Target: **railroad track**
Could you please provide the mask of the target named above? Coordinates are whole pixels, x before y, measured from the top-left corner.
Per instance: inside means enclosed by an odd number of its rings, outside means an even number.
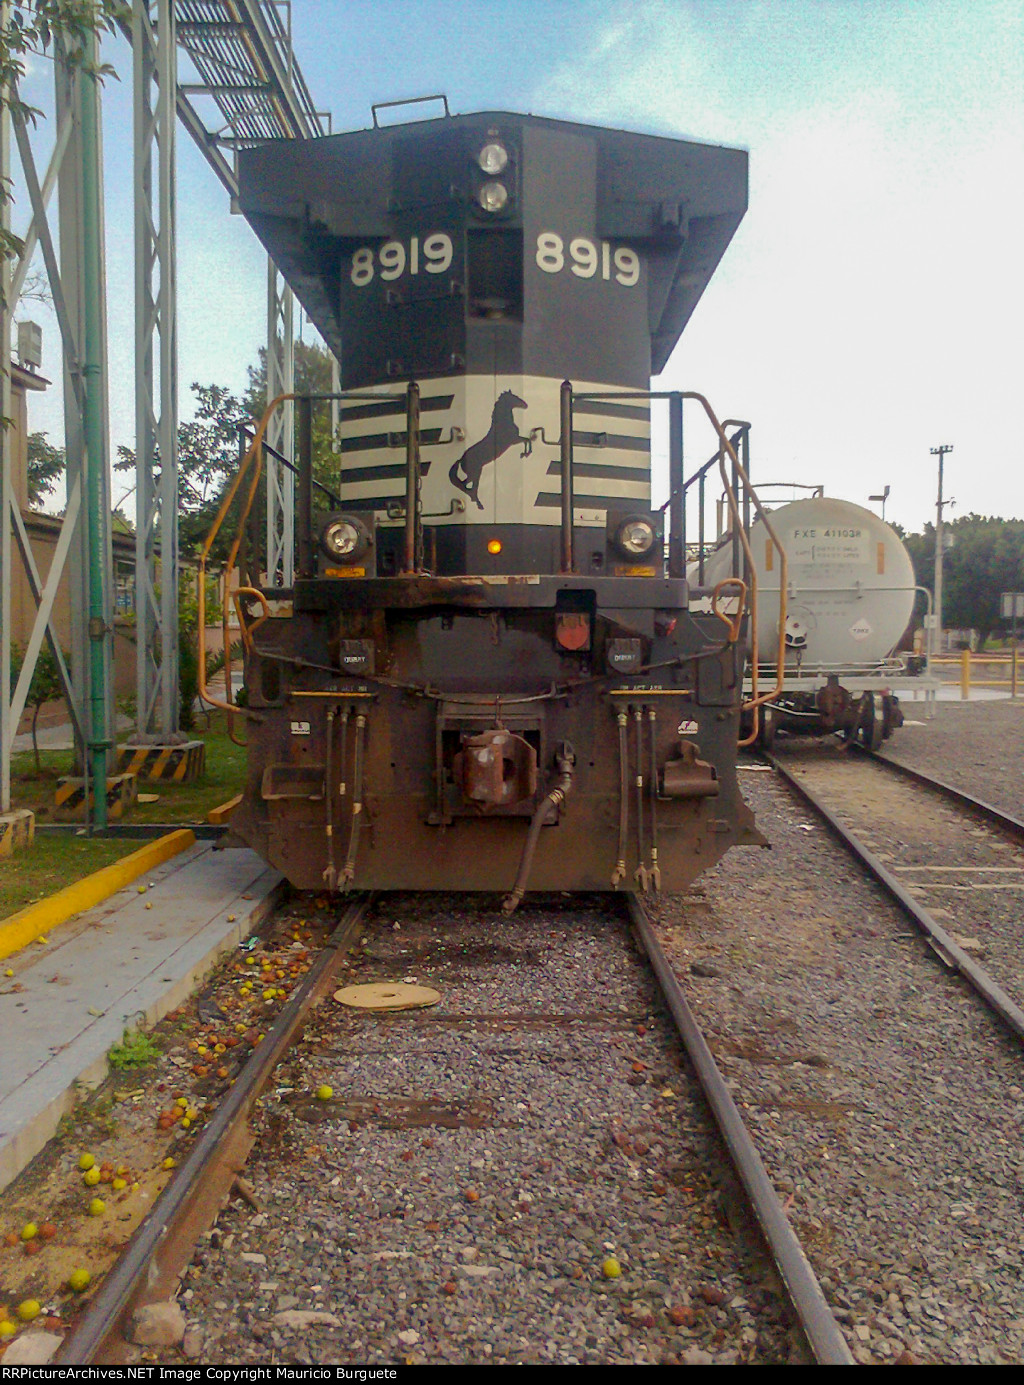
[[[200,1250],[182,1282],[189,1315],[223,1322],[237,1311],[225,1286],[225,1242],[247,1245],[238,1299],[256,1304],[245,1338],[222,1334],[206,1361],[299,1360],[275,1303],[295,1301],[308,1333],[325,1332],[317,1360],[425,1359],[581,1359],[711,1361],[701,1340],[738,1360],[785,1360],[795,1350],[786,1319],[794,1314],[814,1360],[839,1365],[853,1360],[642,906],[629,899],[630,925],[650,973],[628,945],[621,901],[525,910],[513,926],[459,907],[443,915],[422,900],[384,898],[357,958],[343,960],[367,917],[367,903],[352,906],[202,1132],[192,1151],[65,1340],[59,1360],[77,1364],[124,1361],[126,1325],[138,1304],[169,1297],[249,1151],[261,1211],[235,1203]],[[326,1000],[343,965],[349,980],[384,975],[439,985],[445,1005],[397,1015],[342,1010]],[[312,1278],[323,1282],[340,1264],[349,1301],[389,1303],[399,1321],[344,1323],[304,1281],[281,1297],[278,1270],[246,1267],[276,1262],[298,1234],[300,1264],[312,1258]],[[763,1249],[749,1234],[755,1223],[785,1288],[790,1310],[757,1287],[765,1272]],[[719,1185],[720,1148],[696,1090],[699,1081],[737,1174]],[[750,1200],[739,1230],[722,1227],[719,1203],[732,1203],[740,1186]],[[325,1073],[340,1096],[319,1102],[308,1094]],[[474,1347],[466,1312],[491,1322]],[[686,1049],[688,1064],[662,1011],[668,1008]],[[309,1243],[296,1223],[314,1229]]]
[[[1024,1040],[1024,950],[1021,946],[1019,906],[1024,885],[1024,823],[979,799],[882,756],[842,750],[824,742],[782,757],[768,757],[774,769],[820,816],[912,920],[947,967],[960,974],[1018,1039]]]

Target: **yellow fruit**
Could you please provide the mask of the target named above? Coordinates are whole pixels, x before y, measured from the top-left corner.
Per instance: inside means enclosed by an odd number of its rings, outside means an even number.
[[[177,1160],[169,1155],[162,1163],[161,1167],[165,1170],[173,1169],[176,1165]]]
[[[147,891],[147,886],[141,885],[137,887],[139,894],[143,894]]]
[[[112,1182],[111,1186],[114,1191],[121,1191],[127,1187],[127,1181],[121,1177],[115,1177]]]
[[[11,967],[7,969],[6,968],[4,973],[6,977],[11,977],[14,975],[14,971]]]
[[[89,1285],[91,1281],[91,1275],[86,1269],[76,1269],[69,1275],[68,1282],[70,1288],[76,1293],[82,1293]]]
[[[604,1261],[602,1267],[602,1272],[605,1278],[612,1279],[619,1277],[621,1274],[621,1267],[617,1259],[613,1256],[609,1256]]]
[[[180,1097],[176,1099],[176,1105],[181,1108],[187,1108],[189,1103],[187,1097]]]
[[[5,1341],[15,1334],[17,1330],[16,1326],[8,1320],[4,1320],[0,1322],[0,1341]]]
[[[95,1217],[102,1216],[105,1211],[105,1202],[101,1199],[97,1197],[92,1199],[88,1207],[88,1215]]]
[[[94,1166],[95,1162],[94,1156],[90,1153],[83,1153],[80,1157],[78,1163],[79,1170],[88,1171]]]
[[[41,1307],[38,1301],[33,1299],[28,1299],[21,1302],[17,1307],[16,1312],[18,1317],[23,1321],[30,1321],[37,1317],[41,1310]]]
[[[330,1085],[324,1084],[317,1088],[316,1095],[317,1099],[324,1101],[330,1100],[333,1096],[333,1089]]]
[[[83,1180],[86,1185],[92,1187],[99,1183],[101,1175],[99,1168],[92,1167],[83,1174]]]
[[[21,1232],[21,1237],[22,1241],[29,1241],[35,1238],[38,1233],[38,1226],[34,1223],[30,1222],[25,1225]]]

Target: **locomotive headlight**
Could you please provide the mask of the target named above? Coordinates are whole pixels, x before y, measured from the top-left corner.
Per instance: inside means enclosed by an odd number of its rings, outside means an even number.
[[[357,517],[343,514],[331,516],[323,526],[319,536],[320,547],[327,557],[337,562],[348,563],[356,561],[366,552],[371,540],[365,525]]]
[[[358,546],[360,536],[354,524],[346,520],[336,520],[326,526],[322,536],[322,543],[330,556],[340,560],[352,556]]]
[[[490,213],[497,213],[504,209],[508,201],[508,190],[504,184],[495,180],[484,183],[477,192],[477,199],[482,209]]]
[[[500,142],[493,141],[486,144],[480,151],[477,157],[477,162],[481,170],[486,174],[492,177],[502,172],[508,164],[508,152]]]
[[[615,543],[626,556],[635,557],[646,555],[654,545],[656,538],[654,526],[647,520],[642,518],[629,518],[623,522],[615,532]]]

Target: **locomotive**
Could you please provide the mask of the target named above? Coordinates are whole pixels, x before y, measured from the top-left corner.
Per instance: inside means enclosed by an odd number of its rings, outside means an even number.
[[[325,489],[312,478],[310,400],[299,399],[295,580],[289,589],[269,587],[251,572],[237,598],[243,623],[249,753],[246,787],[231,828],[299,888],[503,890],[510,911],[527,890],[683,889],[734,844],[764,844],[736,784],[746,587],[733,571],[701,589],[685,579],[682,393],[669,396],[670,527],[651,501],[651,375],[662,369],[747,208],[747,156],[743,151],[497,111],[373,127],[314,140],[270,142],[239,152],[239,206],[341,365],[338,469]]]

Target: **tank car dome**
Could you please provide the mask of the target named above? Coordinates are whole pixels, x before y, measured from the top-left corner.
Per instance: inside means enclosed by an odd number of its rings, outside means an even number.
[[[788,585],[786,629],[786,667],[834,671],[880,662],[892,652],[908,624],[914,605],[915,579],[911,560],[895,531],[874,513],[848,501],[825,497],[815,497],[786,504],[770,512],[770,522],[788,557]],[[750,542],[757,569],[758,603],[758,662],[773,662],[776,656],[779,618],[779,558],[760,519],[751,525]],[[705,564],[705,582],[711,586],[727,573],[730,552],[723,546]]]

